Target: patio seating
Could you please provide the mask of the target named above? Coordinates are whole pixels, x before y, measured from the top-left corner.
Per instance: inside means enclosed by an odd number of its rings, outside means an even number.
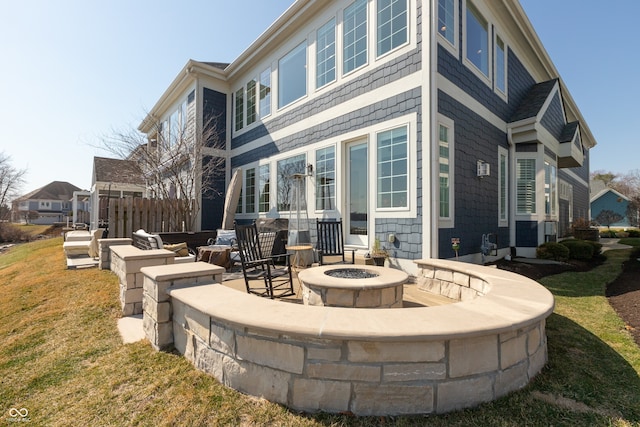
[[[345,256],[342,219],[337,220],[317,220],[317,248],[320,265],[337,264],[355,264],[355,250],[349,250],[351,253],[351,258],[349,261]],[[324,259],[329,257],[334,259],[334,261]]]
[[[192,262],[196,260],[196,253],[184,243],[180,244],[164,244],[160,236],[156,234],[149,233],[142,229],[140,229],[132,234],[132,240],[133,246],[141,250],[166,249],[175,252],[176,256],[176,263]]]
[[[247,225],[236,225],[236,233],[240,259],[247,292],[272,299],[295,295],[289,255],[285,254],[272,255],[272,251],[276,234],[275,232],[267,232],[259,233],[255,224]],[[284,266],[276,266],[274,260],[277,258],[284,258],[285,262]]]

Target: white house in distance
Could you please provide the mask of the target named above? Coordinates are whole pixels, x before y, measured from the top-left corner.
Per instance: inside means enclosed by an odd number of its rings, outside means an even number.
[[[224,158],[227,180],[237,167],[245,174],[237,221],[251,221],[260,217],[288,217],[290,175],[306,173],[305,191],[310,221],[320,218],[343,218],[347,246],[365,254],[377,238],[390,253],[393,265],[413,272],[415,259],[456,257],[473,263],[510,254],[534,256],[538,244],[563,237],[575,218],[589,218],[589,150],[597,143],[579,109],[517,0],[298,0],[230,65],[189,60],[138,128],[153,142],[171,129],[194,126],[198,131],[215,116],[214,128],[222,145],[205,144],[203,155]],[[203,198],[201,229],[220,228],[223,196]],[[451,242],[460,242],[456,253]]]

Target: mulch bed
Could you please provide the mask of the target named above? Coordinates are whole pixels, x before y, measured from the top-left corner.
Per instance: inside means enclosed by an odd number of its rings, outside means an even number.
[[[606,296],[610,304],[625,323],[625,327],[632,335],[636,343],[640,346],[640,260],[640,250],[635,250],[628,261],[623,263],[623,271],[606,289]],[[517,262],[501,261],[495,262],[498,268],[514,272],[536,280],[549,275],[557,274],[567,271],[588,271],[602,263],[604,257],[597,262],[587,262],[572,260],[568,263],[559,265],[549,264],[529,264]]]
[[[623,265],[623,273],[607,286],[606,295],[611,305],[620,316],[625,323],[625,327],[632,335],[640,347],[640,260],[640,250],[635,250],[627,261]]]

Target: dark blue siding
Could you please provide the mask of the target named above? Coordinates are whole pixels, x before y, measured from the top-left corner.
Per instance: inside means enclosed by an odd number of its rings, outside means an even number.
[[[557,141],[561,140],[562,133],[565,126],[564,112],[563,111],[559,91],[554,96],[547,110],[542,118],[541,123],[553,136]]]
[[[535,221],[516,221],[516,246],[521,247],[538,247],[538,223]]]
[[[208,124],[214,128],[211,136],[208,140],[206,145],[209,147],[215,146],[222,149],[226,149],[226,94],[206,88],[203,88],[203,122],[206,126]]]
[[[498,228],[498,146],[509,148],[505,132],[495,127],[471,110],[443,92],[438,91],[438,111],[456,122],[454,136],[455,150],[455,229],[439,229],[439,256],[443,258],[453,257],[450,238],[456,237],[461,239],[460,255],[478,253],[482,242],[482,235],[489,233],[497,234],[499,247],[508,247],[508,228]],[[477,178],[476,171],[478,159],[490,163],[491,174],[487,177]]]

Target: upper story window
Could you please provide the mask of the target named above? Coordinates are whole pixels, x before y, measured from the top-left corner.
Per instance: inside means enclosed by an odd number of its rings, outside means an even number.
[[[516,160],[516,212],[519,214],[536,214],[536,159],[528,158],[522,158]]]
[[[256,100],[257,96],[256,91],[256,81],[257,80],[253,79],[248,82],[246,87],[247,91],[246,110],[246,124],[247,126],[255,122],[257,113],[256,108]]]
[[[330,210],[336,207],[335,201],[336,169],[335,147],[331,146],[316,151],[316,210]]]
[[[240,89],[236,91],[235,98],[235,130],[237,131],[243,128],[244,107],[244,88],[240,88]]]
[[[504,41],[500,37],[496,35],[495,42],[495,74],[494,78],[495,82],[495,87],[501,94],[506,95],[506,87],[507,83],[506,74],[506,49]]]
[[[366,64],[367,60],[367,0],[356,0],[351,5],[344,9],[343,24],[343,74],[346,74]]]
[[[307,45],[306,41],[296,47],[286,55],[279,60],[278,77],[278,107],[281,108],[301,98],[307,94]]]
[[[336,52],[335,47],[336,43],[335,30],[335,18],[328,22],[317,31],[316,44],[316,88],[320,88],[336,79]]]
[[[271,114],[271,68],[269,67],[260,73],[259,105],[260,118],[263,118]]]
[[[456,40],[455,7],[454,0],[438,0],[438,32],[443,37],[453,46],[457,46]]]
[[[402,45],[407,42],[408,23],[407,0],[377,0],[377,56],[380,56]]]
[[[377,135],[377,208],[395,208],[408,207],[408,135],[407,126],[382,132]]]
[[[484,76],[489,77],[489,28],[487,20],[483,17],[475,6],[468,0],[467,0],[466,7],[466,57]]]

